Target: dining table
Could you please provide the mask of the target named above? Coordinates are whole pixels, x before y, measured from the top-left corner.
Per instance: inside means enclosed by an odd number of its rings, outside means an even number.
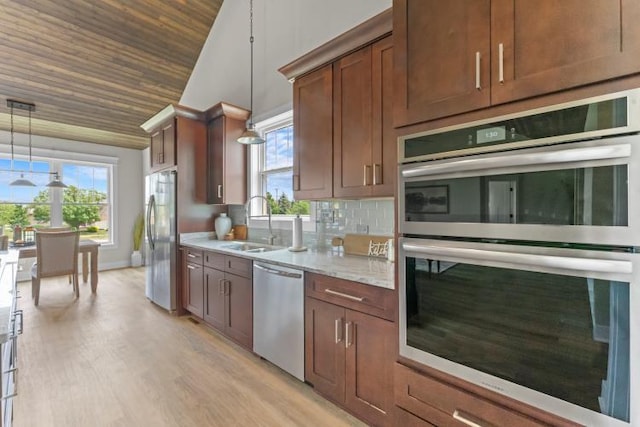
[[[82,274],[83,282],[86,283],[90,273],[90,280],[92,293],[96,293],[98,281],[98,249],[101,243],[88,239],[79,240],[78,248],[78,252],[82,259]],[[35,244],[30,246],[14,247],[13,249],[19,250],[19,258],[35,258],[37,253]]]

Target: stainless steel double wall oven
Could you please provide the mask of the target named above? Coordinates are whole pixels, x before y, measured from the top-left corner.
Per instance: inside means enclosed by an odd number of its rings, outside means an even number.
[[[640,392],[640,162],[640,90],[633,90],[404,137],[399,140],[399,203],[400,355],[586,425],[624,426],[640,425],[640,409],[637,404]]]

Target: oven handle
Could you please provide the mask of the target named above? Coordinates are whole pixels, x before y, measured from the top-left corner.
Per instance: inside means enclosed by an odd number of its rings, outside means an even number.
[[[403,242],[402,246],[404,251],[437,257],[442,256],[448,256],[460,259],[465,259],[477,261],[487,261],[500,262],[524,266],[557,268],[569,270],[619,274],[632,274],[632,265],[631,261],[613,260],[546,255],[526,254],[477,249],[418,244]]]
[[[631,144],[620,144],[618,145],[604,146],[558,150],[525,154],[513,154],[475,159],[458,159],[436,164],[430,163],[404,169],[401,173],[403,178],[417,177],[456,172],[462,172],[518,166],[554,164],[584,161],[600,160],[631,157]]]

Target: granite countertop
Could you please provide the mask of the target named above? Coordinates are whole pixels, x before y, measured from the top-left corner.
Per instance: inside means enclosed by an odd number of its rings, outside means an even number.
[[[337,251],[319,251],[310,249],[302,252],[293,252],[285,248],[260,253],[239,251],[225,248],[234,242],[228,241],[222,241],[213,239],[205,233],[192,233],[180,236],[180,245],[203,250],[208,250],[232,255],[282,266],[301,269],[306,271],[358,282],[389,289],[394,289],[394,263],[390,262],[385,259],[379,259],[371,257],[352,255],[347,255]]]
[[[0,344],[8,341],[12,332],[11,327],[11,320],[15,297],[14,293],[18,259],[19,253],[15,250],[0,251]]]

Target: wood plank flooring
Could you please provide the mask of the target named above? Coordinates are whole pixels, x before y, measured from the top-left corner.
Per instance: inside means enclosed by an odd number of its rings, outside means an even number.
[[[144,268],[101,272],[97,295],[91,295],[89,284],[81,284],[79,301],[75,299],[66,277],[43,280],[39,306],[34,308],[29,281],[20,283],[19,308],[24,309],[24,332],[18,340],[19,394],[14,402],[14,426],[155,426],[363,426],[360,422],[318,395],[309,387],[267,362],[237,346],[203,324],[196,324],[188,318],[171,316],[144,297]]]

